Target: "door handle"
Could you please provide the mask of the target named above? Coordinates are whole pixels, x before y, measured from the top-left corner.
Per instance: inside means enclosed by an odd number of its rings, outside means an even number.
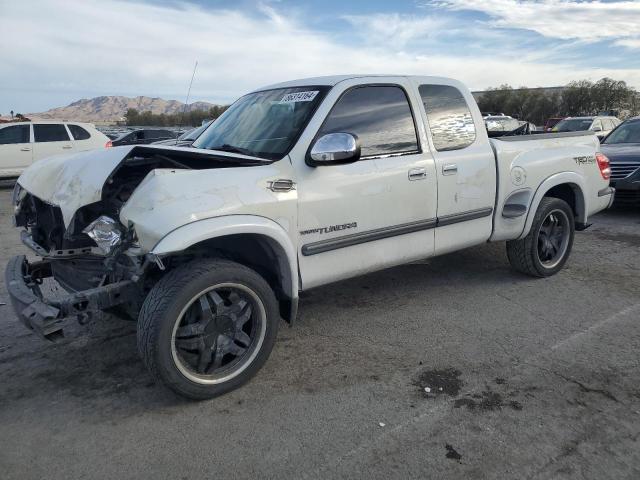
[[[457,174],[458,169],[457,164],[444,164],[442,168],[442,174],[446,176],[447,175],[453,175]]]
[[[414,181],[424,179],[427,177],[427,173],[426,168],[417,168],[409,170],[408,174],[408,178],[410,181]]]
[[[29,147],[24,147],[20,149],[20,151],[25,152],[30,152],[31,150],[31,148]]]
[[[65,149],[70,149],[73,147],[70,145],[66,145],[61,148]]]

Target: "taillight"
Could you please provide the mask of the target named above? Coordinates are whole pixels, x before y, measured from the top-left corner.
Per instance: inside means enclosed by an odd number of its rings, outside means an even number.
[[[105,144],[105,148],[110,148],[114,145],[112,145],[112,141],[110,140]]]
[[[596,158],[599,169],[603,179],[608,180],[610,179],[611,175],[610,161],[607,156],[601,153],[596,153]]]

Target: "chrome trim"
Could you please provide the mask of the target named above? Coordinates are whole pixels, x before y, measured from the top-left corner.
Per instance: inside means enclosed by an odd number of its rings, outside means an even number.
[[[387,154],[380,155],[376,155],[362,156],[359,160],[364,160],[381,159],[394,157],[398,157],[410,155],[417,155],[423,153],[418,150],[413,150],[411,151],[399,152]]]
[[[319,164],[324,163],[333,163],[339,161],[343,161],[358,158],[360,150],[357,139],[354,135],[346,132],[339,132],[326,134],[317,139],[313,144],[311,148],[310,155],[311,159]]]
[[[278,180],[269,181],[267,188],[273,192],[288,192],[296,189],[296,183],[289,179],[276,179]]]
[[[417,168],[409,170],[408,175],[408,179],[411,181],[421,180],[426,178],[427,176],[427,172],[426,168]]]
[[[458,168],[456,164],[444,164],[442,168],[442,175],[444,176],[453,175],[457,174],[458,170]]]

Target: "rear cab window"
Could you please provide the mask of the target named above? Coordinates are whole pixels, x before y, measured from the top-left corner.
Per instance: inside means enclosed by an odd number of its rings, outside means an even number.
[[[425,84],[419,86],[419,91],[425,110],[434,145],[437,151],[445,151],[463,149],[473,144],[476,138],[476,127],[470,109],[461,92],[455,87],[449,85]]]
[[[74,140],[86,140],[91,138],[91,134],[85,129],[82,127],[78,125],[70,124],[66,124],[69,129],[72,135]]]
[[[0,145],[30,143],[30,125],[12,125],[0,129]]]
[[[70,140],[66,129],[63,124],[33,124],[34,132],[34,139],[36,143],[49,142],[66,141]]]
[[[414,119],[406,93],[399,85],[363,85],[354,87],[346,91],[338,100],[325,120],[318,133],[318,137],[325,134],[342,132],[354,134],[358,137],[361,147],[361,158],[365,159],[390,155],[418,153],[419,149]]]

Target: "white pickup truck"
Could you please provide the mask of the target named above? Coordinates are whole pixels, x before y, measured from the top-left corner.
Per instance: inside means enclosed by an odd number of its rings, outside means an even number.
[[[228,391],[247,381],[265,363],[273,347],[280,318],[293,322],[296,316],[299,292],[346,278],[488,242],[506,241],[507,255],[514,270],[542,278],[557,273],[569,258],[575,231],[587,228],[589,216],[609,206],[613,199],[608,162],[595,135],[582,133],[488,138],[483,119],[469,91],[460,82],[440,77],[368,76],[352,75],[299,80],[262,88],[240,98],[188,148],[157,146],[128,146],[48,158],[25,170],[14,190],[15,220],[25,244],[42,259],[30,262],[23,256],[13,257],[6,269],[6,284],[19,319],[48,339],[61,338],[64,324],[72,318],[84,323],[102,309],[138,319],[138,350],[152,373],[175,391],[190,398],[209,398]],[[53,298],[43,293],[41,283],[50,276],[69,293]]]

